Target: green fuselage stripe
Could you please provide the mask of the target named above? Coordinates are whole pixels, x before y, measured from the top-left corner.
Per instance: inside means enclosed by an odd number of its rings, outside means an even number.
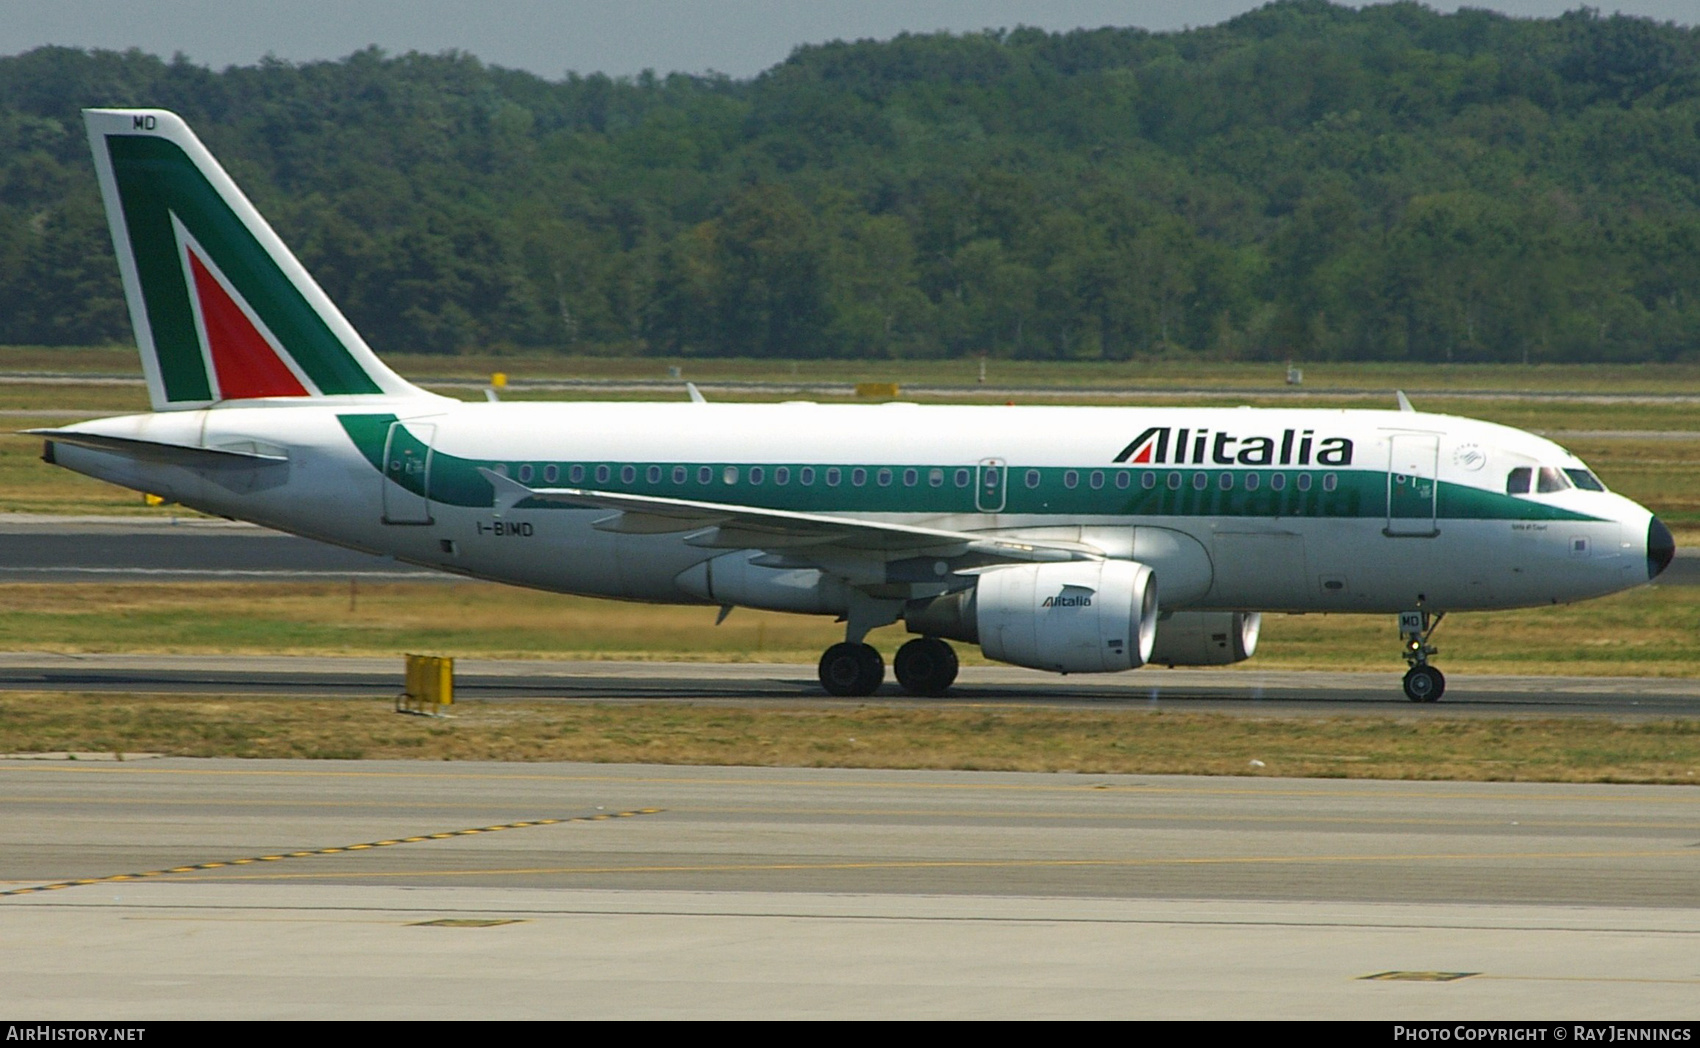
[[[1105,516],[1154,517],[1187,516],[1386,519],[1389,506],[1387,472],[1361,469],[1283,469],[1116,466],[1077,468],[1008,466],[998,491],[981,492],[985,474],[974,465],[882,465],[861,463],[677,462],[470,460],[434,450],[428,474],[392,474],[392,480],[440,504],[477,508],[493,506],[493,490],[477,468],[499,469],[532,488],[563,487],[810,513],[920,514],[939,515],[991,512],[1071,518]],[[1432,506],[1428,494],[1393,499],[1395,519],[1488,520],[1592,520],[1599,519],[1540,502],[1470,486],[1441,482]],[[392,415],[343,415],[339,421],[361,452],[379,473]],[[422,461],[428,449],[403,427],[391,448],[392,456],[411,455]],[[516,508],[559,508],[524,500]],[[789,472],[787,484],[776,483],[781,470]],[[805,469],[813,472],[812,483],[803,483]]]

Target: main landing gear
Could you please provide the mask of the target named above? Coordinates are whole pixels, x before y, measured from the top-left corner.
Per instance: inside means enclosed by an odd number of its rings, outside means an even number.
[[[1415,611],[1400,613],[1400,630],[1403,641],[1404,656],[1409,666],[1403,681],[1404,692],[1410,701],[1420,703],[1437,703],[1445,692],[1445,677],[1438,668],[1429,665],[1428,657],[1439,652],[1427,642],[1444,617],[1444,612]]]
[[[948,644],[935,638],[923,637],[909,641],[900,648],[894,660],[894,667],[898,682],[905,693],[916,696],[935,697],[943,695],[955,680],[959,666],[956,654]],[[853,697],[871,695],[884,680],[885,664],[879,652],[869,644],[848,642],[832,645],[823,655],[819,664],[819,677],[822,685],[831,695]]]

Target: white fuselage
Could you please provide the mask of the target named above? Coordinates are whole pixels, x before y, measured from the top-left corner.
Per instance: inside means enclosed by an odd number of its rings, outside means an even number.
[[[1153,565],[1164,609],[1319,612],[1494,609],[1574,601],[1648,582],[1649,511],[1616,494],[1569,485],[1508,494],[1510,471],[1586,472],[1584,464],[1550,441],[1503,426],[1418,412],[1251,409],[644,403],[466,403],[431,397],[259,401],[100,420],[70,430],[167,444],[273,453],[287,463],[214,469],[155,463],[84,447],[56,444],[53,460],[73,470],[221,515],[457,573],[547,590],[653,602],[730,603],[706,587],[703,564],[738,552],[704,544],[692,530],[621,529],[609,510],[523,503],[502,511],[476,470],[487,467],[534,486],[636,493],[1041,540]],[[845,613],[830,585],[801,594],[761,584],[737,602],[830,614]]]

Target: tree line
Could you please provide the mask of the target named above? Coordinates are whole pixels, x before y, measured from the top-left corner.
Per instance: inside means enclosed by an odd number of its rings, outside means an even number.
[[[1700,30],[1583,10],[1541,21],[1399,3],[1353,10],[1317,0],[1282,0],[1217,26],[1167,34],[1124,28],[1052,33],[1028,28],[807,46],[750,81],[680,74],[546,79],[457,53],[388,55],[373,48],[334,62],[264,62],[214,71],[182,58],[50,47],[0,59],[0,344],[78,345],[129,340],[128,322],[78,110],[91,105],[155,106],[182,113],[379,352],[513,349],[678,356],[1131,359],[1155,356],[1451,361],[1668,360],[1695,354],[1700,333]]]

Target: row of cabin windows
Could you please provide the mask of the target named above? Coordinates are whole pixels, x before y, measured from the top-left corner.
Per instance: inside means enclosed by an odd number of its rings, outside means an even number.
[[[804,467],[795,470],[795,480],[802,486],[812,486],[821,478],[829,488],[840,486],[847,471],[852,486],[865,486],[871,475],[878,486],[889,487],[899,476],[893,468]],[[770,479],[776,487],[792,484],[793,468],[752,466],[741,474],[740,467],[728,465],[718,469],[719,478],[727,485],[737,484],[742,474],[750,485],[762,485]],[[935,467],[926,470],[926,481],[929,487],[943,488],[949,480],[956,488],[967,488],[972,484],[973,470],[959,467],[951,471]],[[1129,490],[1135,481],[1133,470],[1094,470],[1085,474],[1086,485],[1095,490],[1104,488],[1110,476],[1116,489]],[[606,464],[590,467],[577,463],[566,468],[567,482],[578,485],[593,477],[596,483],[609,483],[615,474],[614,467]],[[669,475],[673,484],[684,485],[691,479],[691,467],[650,465],[642,471],[647,484],[659,484]],[[1161,483],[1170,490],[1179,490],[1189,482],[1182,471],[1169,471]],[[704,485],[715,483],[717,468],[705,465],[694,468],[696,483]],[[914,467],[901,469],[902,486],[915,487],[921,483],[922,471]],[[1202,491],[1210,487],[1210,474],[1198,470],[1190,475],[1190,487]],[[636,484],[640,467],[625,465],[617,469],[621,483]],[[1139,473],[1139,486],[1144,490],[1156,489],[1160,482],[1157,471]],[[541,469],[544,483],[559,483],[562,473],[560,466],[551,463]],[[1217,476],[1216,486],[1224,492],[1236,488],[1236,473],[1224,472]],[[1270,473],[1267,484],[1272,491],[1283,491],[1288,485],[1287,473]],[[1241,484],[1246,491],[1257,491],[1263,484],[1261,473],[1246,473]],[[1075,489],[1082,483],[1082,471],[1068,470],[1062,475],[1065,488]],[[538,472],[529,462],[518,467],[518,481],[531,484]],[[1311,491],[1313,479],[1310,473],[1298,473],[1293,482],[1298,491]],[[1023,477],[1029,489],[1040,487],[1042,471],[1029,468]],[[1322,491],[1334,491],[1338,485],[1336,473],[1322,475]],[[984,479],[989,489],[999,487],[998,470],[987,468]],[[496,469],[505,474],[505,466]]]
[[[800,467],[794,470],[787,466],[768,467],[752,466],[744,470],[732,465],[721,467],[695,466],[695,482],[701,485],[712,485],[718,477],[724,484],[735,485],[744,477],[750,485],[763,485],[770,481],[777,486],[791,485],[794,476],[800,486],[813,486],[820,479],[829,487],[840,486],[847,475],[852,486],[865,486],[871,476],[880,487],[892,486],[899,472],[891,468]],[[564,470],[568,483],[579,484],[593,478],[595,483],[609,483],[615,475],[615,468],[605,464],[591,467],[575,463]],[[654,486],[668,477],[674,485],[684,485],[692,480],[692,467],[649,465],[642,470],[645,481]],[[967,488],[972,484],[973,470],[959,467],[948,474],[945,469],[934,467],[926,471],[926,483],[933,488],[943,488],[949,480],[956,488]],[[922,471],[914,467],[901,469],[902,484],[907,487],[917,487],[922,481]],[[625,465],[618,468],[620,483],[635,484],[639,475],[639,466]],[[544,483],[558,483],[564,474],[560,466],[549,463],[541,472]],[[535,465],[529,463],[518,466],[518,481],[530,484],[538,475]],[[497,472],[506,473],[506,466],[496,466]]]
[[[1182,471],[1170,471],[1161,482],[1170,490],[1179,490],[1189,482]],[[1115,488],[1126,490],[1133,485],[1132,471],[1114,471],[1107,476],[1113,476]],[[1107,478],[1106,471],[1094,470],[1086,474],[1086,484],[1094,490],[1104,488]],[[1225,471],[1217,476],[1216,487],[1223,491],[1234,490],[1237,482],[1235,473]],[[1209,473],[1198,471],[1190,475],[1190,485],[1195,490],[1206,490],[1211,484]],[[1139,475],[1140,488],[1151,491],[1159,485],[1159,474],[1153,471],[1146,471]],[[1243,490],[1256,491],[1262,486],[1262,473],[1250,472],[1243,475]],[[1288,486],[1287,474],[1278,472],[1268,475],[1268,485],[1271,490],[1282,491]],[[1293,481],[1299,491],[1310,491],[1313,485],[1312,474],[1300,472]],[[1080,471],[1068,470],[1063,475],[1064,486],[1070,489],[1078,487],[1082,479]],[[1334,472],[1322,475],[1322,490],[1335,491],[1339,480]],[[1027,488],[1037,488],[1041,482],[1041,473],[1037,470],[1028,470],[1025,479]]]

